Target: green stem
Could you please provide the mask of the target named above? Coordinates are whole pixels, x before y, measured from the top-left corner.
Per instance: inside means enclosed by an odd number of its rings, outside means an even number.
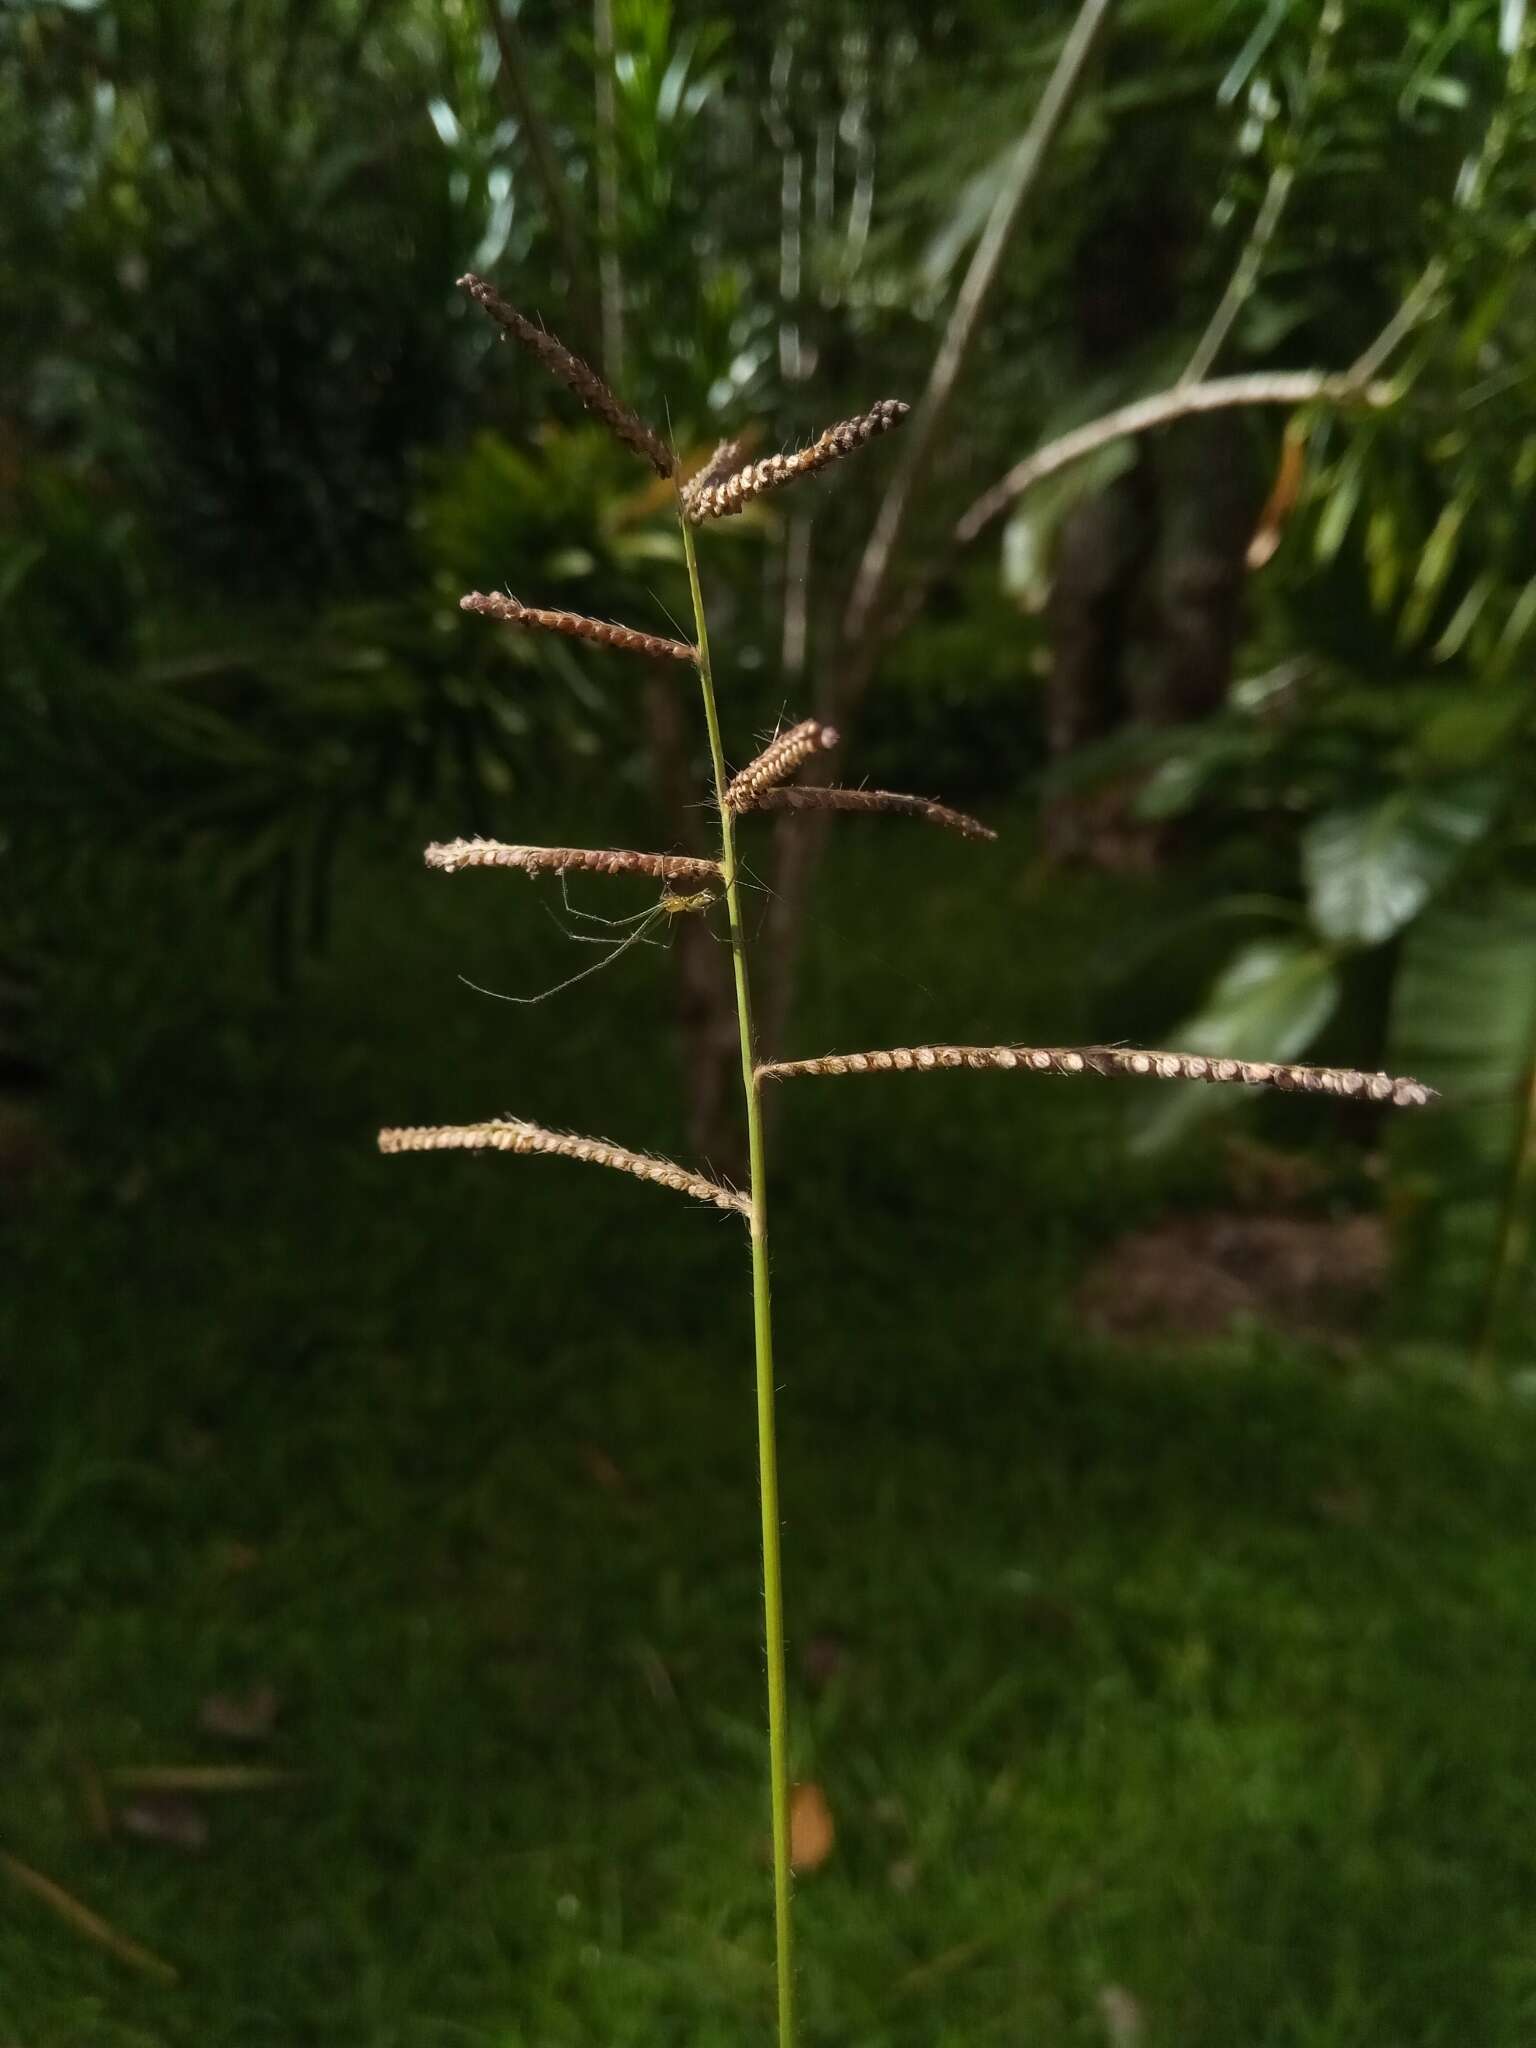
[[[739,896],[734,815],[723,799],[727,778],[692,528],[679,511],[694,614],[698,664],[720,819],[722,872],[731,943],[749,1151],[751,1247],[762,1536],[779,2038],[780,2048],[792,2048],[795,2040],[791,1884],[790,1800],[787,1701],[763,1122],[756,1069],[753,1019]]]

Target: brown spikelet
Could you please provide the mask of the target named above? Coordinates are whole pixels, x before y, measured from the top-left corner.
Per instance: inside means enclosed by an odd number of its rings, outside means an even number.
[[[1402,1107],[1424,1107],[1436,1093],[1416,1080],[1359,1070],[1100,1046],[1067,1048],[928,1045],[759,1065],[758,1079],[779,1079],[809,1076],[968,1069],[1074,1076],[1090,1072],[1101,1075],[1269,1087],[1285,1091],[1317,1093]]]
[[[598,373],[546,331],[522,315],[480,277],[466,273],[457,284],[489,314],[508,336],[529,351],[556,380],[564,384],[588,411],[604,422],[619,441],[650,463],[660,477],[667,478],[673,474],[673,457],[659,435],[618,398]]]
[[[771,456],[719,478],[713,476],[714,461],[683,490],[682,499],[685,517],[694,525],[740,513],[746,504],[767,492],[817,472],[850,455],[873,438],[898,426],[911,409],[903,400],[881,400],[863,414],[830,427],[809,446],[793,454]]]
[[[828,811],[889,814],[914,817],[976,840],[993,841],[998,835],[975,818],[925,797],[884,791],[811,785],[750,790],[734,799],[731,806],[737,810]]]
[[[679,882],[709,883],[719,881],[722,871],[716,861],[693,856],[623,850],[533,846],[506,843],[475,837],[428,845],[424,856],[426,865],[451,874],[470,867],[507,868],[530,873],[583,871],[611,875],[632,874],[652,876],[668,884]]]
[[[744,434],[720,441],[706,463],[687,480],[682,493],[686,510],[691,495],[724,482],[732,473],[742,466],[743,459],[754,436]]]
[[[558,1156],[614,1169],[745,1216],[751,1212],[747,1196],[667,1160],[639,1153],[603,1140],[560,1133],[519,1119],[499,1118],[471,1125],[385,1128],[378,1133],[378,1149],[385,1154],[432,1151],[479,1150]]]
[[[767,747],[732,778],[724,792],[725,804],[734,809],[748,808],[750,799],[764,790],[788,779],[803,761],[819,750],[829,750],[837,745],[839,736],[835,728],[809,718],[780,733]]]
[[[696,661],[696,649],[688,644],[567,611],[526,606],[512,596],[471,592],[460,598],[460,608],[504,623],[546,630],[599,645],[659,658],[690,662]]]

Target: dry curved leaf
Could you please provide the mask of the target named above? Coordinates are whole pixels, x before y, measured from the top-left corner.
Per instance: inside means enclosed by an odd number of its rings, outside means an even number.
[[[200,1732],[228,1740],[249,1743],[263,1742],[271,1735],[280,1707],[279,1695],[271,1683],[261,1682],[244,1692],[216,1692],[204,1698],[197,1713]]]

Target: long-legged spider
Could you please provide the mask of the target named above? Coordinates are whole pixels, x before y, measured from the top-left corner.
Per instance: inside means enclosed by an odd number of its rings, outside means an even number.
[[[720,899],[713,888],[682,896],[665,887],[658,902],[626,917],[610,918],[580,909],[570,902],[566,875],[561,874],[560,883],[563,907],[569,917],[616,930],[631,927],[624,938],[612,942],[598,935],[571,930],[550,913],[567,939],[607,947],[603,959],[535,995],[523,997],[490,990],[461,975],[459,979],[468,987],[499,1000],[525,1005],[540,1002],[586,979],[614,963],[624,953],[637,943],[658,943],[649,936],[659,924],[668,924],[681,915],[705,911]]]

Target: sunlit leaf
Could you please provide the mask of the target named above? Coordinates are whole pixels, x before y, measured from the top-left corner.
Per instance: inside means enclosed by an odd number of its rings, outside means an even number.
[[[1521,591],[1512,608],[1498,643],[1496,658],[1507,659],[1515,653],[1536,621],[1536,578],[1532,578]]]
[[[1386,940],[1408,923],[1449,877],[1461,855],[1487,831],[1501,801],[1504,787],[1495,777],[1477,777],[1452,785],[1405,787],[1372,804],[1326,812],[1309,827],[1302,841],[1302,862],[1314,922],[1323,936],[1344,945],[1374,945]]]
[[[1253,734],[1242,726],[1227,724],[1192,729],[1183,748],[1164,759],[1138,793],[1133,807],[1136,817],[1151,822],[1171,819],[1187,812],[1207,788],[1214,777],[1230,771],[1251,757],[1254,745]]]
[[[1030,611],[1042,611],[1050,595],[1053,542],[1064,519],[1079,501],[1105,488],[1134,464],[1137,444],[1131,437],[1122,437],[1049,478],[1022,498],[1004,528],[1001,555],[1003,584],[1008,593]]]
[[[1389,500],[1373,506],[1366,525],[1365,548],[1371,603],[1378,613],[1386,612],[1394,597],[1403,569],[1396,510]]]
[[[1333,958],[1319,946],[1293,939],[1265,938],[1248,945],[1228,964],[1199,1011],[1166,1033],[1168,1043],[1181,1051],[1260,1060],[1294,1060],[1300,1056],[1333,1014],[1340,992]],[[1170,1083],[1160,1088],[1137,1118],[1131,1142],[1134,1150],[1145,1153],[1166,1145],[1202,1116],[1232,1105],[1219,1091],[1196,1083]]]
[[[1455,559],[1457,547],[1469,508],[1469,498],[1461,495],[1443,508],[1423,548],[1398,628],[1398,645],[1409,646],[1421,635]]]
[[[1315,533],[1314,551],[1317,562],[1325,566],[1337,556],[1358,504],[1364,476],[1364,447],[1358,443],[1347,452],[1334,475]]]
[[[1448,661],[1460,652],[1496,587],[1496,577],[1485,571],[1478,576],[1469,587],[1431,651],[1431,658],[1437,661]]]
[[[1288,9],[1287,0],[1270,0],[1270,4],[1250,35],[1218,86],[1217,99],[1220,104],[1230,104],[1237,99],[1284,23]]]

